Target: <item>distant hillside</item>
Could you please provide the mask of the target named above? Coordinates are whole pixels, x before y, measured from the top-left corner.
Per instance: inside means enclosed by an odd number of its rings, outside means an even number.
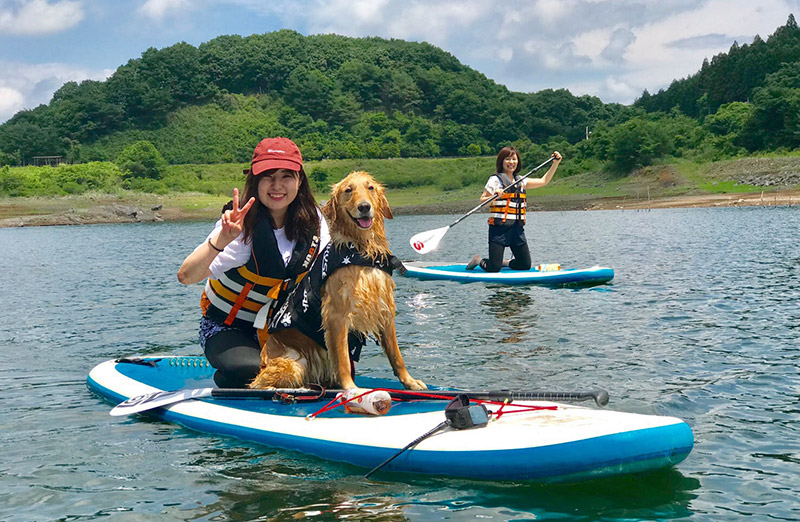
[[[218,37],[197,47],[182,42],[160,50],[152,48],[117,69],[107,81],[69,82],[57,91],[49,105],[18,113],[0,128],[0,151],[8,156],[63,155],[75,161],[113,160],[122,147],[140,139],[152,140],[170,163],[245,161],[260,137],[277,134],[295,137],[309,159],[359,157],[409,157],[471,155],[494,152],[499,144],[521,139],[542,142],[556,136],[574,143],[584,135],[586,126],[622,113],[622,107],[604,105],[599,99],[587,96],[575,97],[565,90],[549,90],[534,94],[513,93],[459,62],[451,55],[429,44],[377,38],[351,38],[334,35],[303,36],[288,29],[262,35]]]
[[[250,36],[221,36],[196,47],[183,42],[163,49],[151,49],[117,69],[107,81],[68,82],[56,92],[49,104],[18,113],[0,127],[0,166],[28,165],[35,156],[63,156],[68,162],[113,161],[129,180],[144,170],[126,170],[132,156],[150,150],[153,163],[186,164],[247,163],[255,143],[265,136],[284,135],[296,140],[307,159],[407,158],[494,155],[502,145],[512,144],[520,150],[524,166],[536,164],[558,149],[567,159],[559,171],[560,177],[598,169],[617,175],[673,158],[712,161],[761,152],[794,150],[800,146],[800,31],[792,14],[768,39],[734,47],[704,63],[697,73],[652,96],[646,91],[634,105],[605,104],[594,96],[574,96],[564,88],[524,94],[512,92],[459,62],[454,56],[429,44],[377,38],[352,38],[335,35],[304,36],[289,30]],[[0,174],[0,192],[18,190]],[[163,177],[163,168],[146,175],[153,180]]]

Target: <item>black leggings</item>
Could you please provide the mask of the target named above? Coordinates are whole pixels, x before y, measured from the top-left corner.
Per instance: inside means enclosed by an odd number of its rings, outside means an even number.
[[[214,381],[218,387],[229,388],[243,388],[258,374],[261,362],[261,349],[258,342],[251,333],[240,330],[223,330],[206,340],[205,349],[205,355],[212,366],[217,369],[214,375]]]
[[[483,270],[487,272],[499,272],[502,266],[505,246],[497,243],[489,242],[489,259],[485,258],[481,260],[480,265]],[[529,249],[527,243],[509,246],[513,255],[508,266],[513,270],[529,270],[531,267],[531,261]]]

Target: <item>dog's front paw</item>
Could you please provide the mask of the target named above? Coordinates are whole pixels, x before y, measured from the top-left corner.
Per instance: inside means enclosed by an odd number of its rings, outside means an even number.
[[[407,380],[403,381],[403,385],[404,385],[406,389],[418,391],[423,390],[428,390],[427,385],[423,381],[411,378],[407,379]]]

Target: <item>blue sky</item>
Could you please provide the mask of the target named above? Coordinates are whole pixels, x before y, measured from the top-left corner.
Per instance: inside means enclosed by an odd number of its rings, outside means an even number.
[[[118,67],[150,47],[162,48],[181,41],[196,45],[224,34],[250,35],[288,28],[304,34],[334,33],[353,37],[370,36],[429,42],[455,55],[460,61],[514,91],[533,92],[548,88],[566,88],[576,95],[591,94],[607,102],[631,103],[646,89],[653,93],[698,70],[704,59],[728,50],[734,41],[749,44],[757,33],[765,39],[793,13],[800,18],[800,0],[298,0],[0,0],[0,123],[19,110],[49,102],[53,92],[68,80],[104,79]]]

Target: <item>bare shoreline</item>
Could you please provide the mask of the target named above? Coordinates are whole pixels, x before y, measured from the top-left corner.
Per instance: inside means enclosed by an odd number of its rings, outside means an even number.
[[[140,223],[215,220],[219,214],[216,207],[189,210],[153,197],[153,204],[147,205],[140,202],[103,204],[83,208],[49,209],[42,213],[31,213],[32,209],[23,205],[15,205],[13,209],[5,202],[0,202],[5,218],[0,220],[0,228],[119,223]],[[800,190],[783,190],[779,191],[692,195],[639,199],[626,197],[606,198],[586,197],[537,199],[532,197],[529,203],[533,211],[670,209],[677,208],[759,206],[789,206],[800,205]],[[431,214],[457,214],[467,212],[473,208],[472,203],[455,202],[447,204],[393,207],[394,215]]]

